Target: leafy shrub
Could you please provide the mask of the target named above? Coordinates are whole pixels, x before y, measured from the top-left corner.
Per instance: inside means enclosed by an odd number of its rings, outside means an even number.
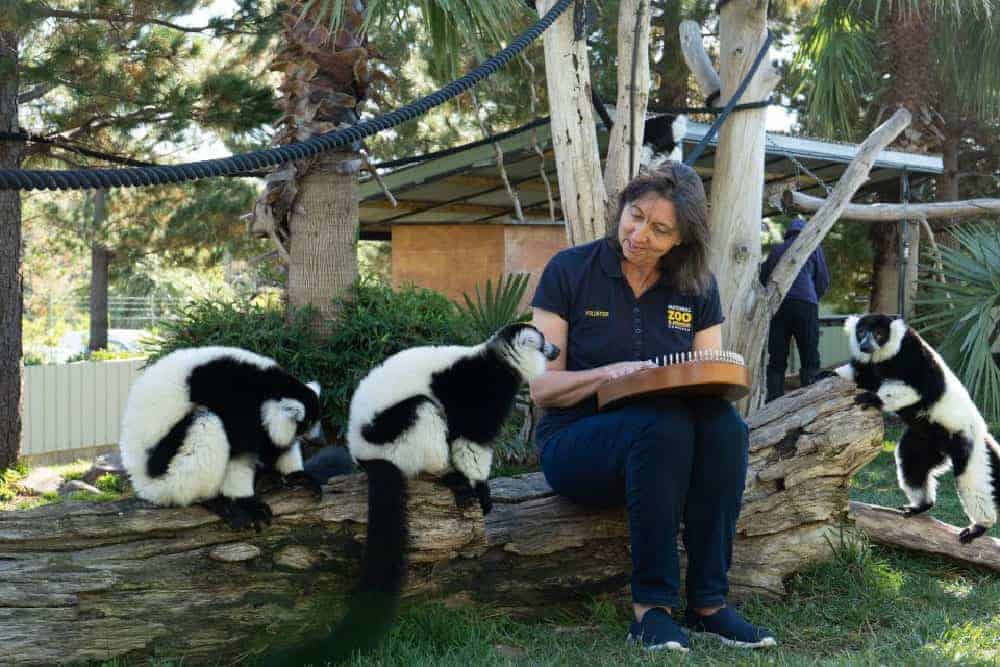
[[[288,320],[280,307],[246,302],[221,303],[206,301],[193,302],[184,309],[177,320],[165,324],[159,345],[151,351],[151,362],[176,349],[196,346],[217,345],[240,347],[273,358],[285,369],[302,380],[318,380],[323,388],[324,424],[328,436],[341,438],[345,431],[350,398],[358,382],[373,367],[392,354],[409,347],[430,344],[466,344],[456,332],[453,305],[442,295],[425,289],[407,288],[395,291],[385,286],[360,282],[352,291],[352,298],[342,301],[340,315],[326,335],[315,330],[317,311],[308,308],[293,313]]]
[[[121,495],[128,491],[129,485],[124,477],[113,473],[105,473],[96,479],[94,486],[106,494],[116,494]]]
[[[82,361],[106,361],[141,358],[146,356],[145,352],[124,351],[102,350],[85,350],[68,358],[67,363]]]
[[[22,356],[22,362],[24,366],[42,365],[47,363],[46,358],[40,353],[33,351],[25,351]]]

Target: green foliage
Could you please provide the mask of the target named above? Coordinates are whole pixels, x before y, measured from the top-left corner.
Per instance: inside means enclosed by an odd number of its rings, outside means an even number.
[[[82,361],[108,361],[143,358],[148,355],[144,352],[136,352],[121,350],[85,350],[69,357],[65,363],[70,363]]]
[[[465,343],[456,337],[453,306],[444,296],[428,290],[409,288],[394,291],[387,287],[362,283],[355,286],[351,298],[342,302],[340,316],[327,335],[314,330],[317,314],[309,309],[294,312],[288,320],[281,307],[243,301],[224,303],[196,301],[185,308],[177,320],[165,323],[159,344],[152,350],[151,362],[175,349],[195,346],[216,345],[240,347],[275,359],[283,368],[304,381],[316,379],[321,383],[325,425],[328,436],[342,436],[345,431],[350,398],[358,382],[369,370],[392,354],[415,345]]]
[[[18,461],[13,467],[0,471],[0,503],[5,503],[14,499],[18,495],[14,485],[28,473],[26,464],[22,461]]]
[[[944,335],[937,348],[968,389],[988,421],[1000,421],[1000,370],[992,355],[992,347],[1000,335],[1000,228],[993,224],[959,226],[951,229],[956,246],[942,246],[942,271],[930,270],[930,278],[921,281],[925,293],[917,302],[922,306],[921,315],[912,322],[929,335]]]
[[[112,473],[105,473],[96,479],[94,486],[102,492],[106,494],[115,494],[120,496],[128,492],[129,485],[126,479],[122,476]]]
[[[473,339],[484,340],[509,323],[528,321],[531,316],[530,312],[519,310],[519,304],[523,297],[531,274],[509,274],[498,279],[495,291],[491,279],[486,280],[484,297],[478,284],[475,288],[475,303],[468,294],[463,294],[465,306],[458,305],[459,322],[470,334]]]

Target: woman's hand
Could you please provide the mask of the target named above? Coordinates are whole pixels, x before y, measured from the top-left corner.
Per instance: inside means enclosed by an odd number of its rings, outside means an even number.
[[[607,380],[612,380],[626,376],[638,371],[650,368],[655,368],[656,364],[651,361],[629,361],[612,364],[602,367],[604,371]]]

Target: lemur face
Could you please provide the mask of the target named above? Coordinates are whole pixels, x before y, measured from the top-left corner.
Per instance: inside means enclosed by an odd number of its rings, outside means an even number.
[[[867,314],[859,317],[855,316],[849,317],[845,323],[845,330],[848,336],[852,355],[862,361],[874,360],[878,361],[892,356],[898,351],[906,326],[902,319],[896,318],[882,314]]]
[[[550,361],[556,359],[560,352],[559,348],[555,345],[546,341],[543,334],[536,327],[523,323],[510,324],[500,330],[492,337],[491,342],[501,343],[514,365],[521,373],[525,380],[530,380],[545,372],[546,360]]]

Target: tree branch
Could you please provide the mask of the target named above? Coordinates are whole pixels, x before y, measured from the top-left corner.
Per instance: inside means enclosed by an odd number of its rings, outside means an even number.
[[[24,104],[33,101],[42,97],[55,88],[57,84],[51,83],[42,83],[18,95],[18,104]]]
[[[210,30],[219,30],[216,26],[209,25],[199,26],[184,26],[164,20],[146,16],[139,16],[122,12],[101,13],[97,12],[82,12],[70,10],[55,9],[43,3],[37,3],[33,8],[32,15],[43,18],[49,18],[91,21],[101,21],[110,23],[155,24],[185,33],[200,33]]]
[[[767,313],[768,320],[776,312],[782,300],[807,259],[816,248],[843,212],[858,189],[867,180],[874,162],[883,149],[895,139],[910,123],[911,115],[905,108],[900,108],[890,118],[875,129],[861,145],[831,194],[778,262],[766,287]]]
[[[700,25],[694,21],[686,20],[681,22],[679,30],[683,57],[688,67],[694,75],[703,96],[707,98],[721,91],[721,80],[711,61],[705,49]],[[722,106],[721,101],[718,94],[713,102],[713,106]]]
[[[855,525],[866,533],[875,542],[948,557],[965,563],[1000,571],[1000,539],[984,536],[969,544],[963,544],[958,541],[959,528],[933,518],[926,514],[905,518],[900,511],[852,500],[849,504],[849,512],[855,521]]]
[[[890,204],[886,203],[866,204],[849,203],[844,206],[839,219],[871,222],[964,217],[988,214],[1000,214],[1000,199],[987,198],[927,203],[910,203]],[[824,199],[786,189],[781,198],[786,208],[807,212],[817,211],[828,201]]]

